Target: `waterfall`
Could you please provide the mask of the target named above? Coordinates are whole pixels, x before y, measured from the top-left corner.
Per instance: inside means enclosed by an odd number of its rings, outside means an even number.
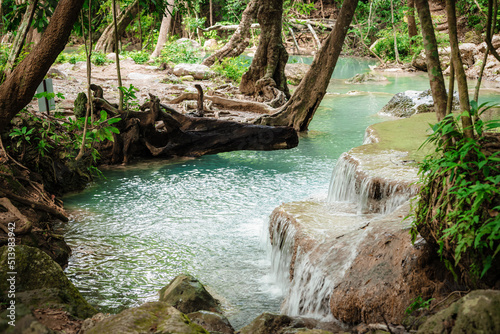
[[[389,180],[383,177],[377,177],[369,175],[360,168],[359,160],[347,153],[343,153],[340,157],[332,173],[327,200],[330,204],[337,202],[346,202],[355,203],[357,207],[358,213],[376,212],[386,214],[391,212],[417,193],[419,187],[410,185],[406,182],[400,182],[396,180]]]

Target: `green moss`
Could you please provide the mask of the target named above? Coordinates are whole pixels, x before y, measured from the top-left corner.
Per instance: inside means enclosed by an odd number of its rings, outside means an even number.
[[[45,307],[61,307],[66,310],[71,314],[79,318],[84,319],[91,316],[97,312],[81,295],[77,288],[68,280],[59,264],[53,261],[51,257],[39,249],[23,245],[19,245],[15,247],[15,265],[16,300],[25,304],[30,308]],[[0,248],[0,290],[5,292],[9,290],[9,285],[7,278],[11,276],[6,273],[12,271],[8,266],[8,248],[4,246]]]
[[[433,113],[427,113],[423,114],[417,114],[412,117],[379,123],[372,125],[371,128],[375,131],[375,135],[380,141],[370,145],[363,145],[352,150],[356,152],[363,153],[375,154],[379,151],[384,151],[393,150],[397,151],[408,152],[408,159],[421,162],[426,155],[431,152],[431,147],[424,147],[419,150],[420,147],[430,133],[430,128],[429,124],[437,123],[436,115]]]

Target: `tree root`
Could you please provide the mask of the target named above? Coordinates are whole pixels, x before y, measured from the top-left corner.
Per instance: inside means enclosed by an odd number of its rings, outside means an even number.
[[[0,212],[0,227],[7,235],[9,232],[13,232],[17,235],[26,234],[30,232],[32,228],[32,224],[27,217],[22,214],[11,202],[8,198],[2,197],[0,200],[0,206],[2,206],[9,211],[5,212]],[[13,230],[9,230],[11,224],[18,220],[22,223],[21,227],[17,227]]]

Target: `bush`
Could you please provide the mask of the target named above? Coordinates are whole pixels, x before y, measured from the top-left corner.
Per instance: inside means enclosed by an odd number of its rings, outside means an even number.
[[[424,160],[420,167],[422,188],[415,212],[415,220],[411,229],[414,240],[419,232],[428,243],[438,246],[438,252],[449,270],[458,278],[459,273],[468,284],[476,285],[499,260],[497,256],[500,250],[500,150],[493,153],[484,149],[484,144],[492,141],[493,136],[486,131],[500,126],[500,121],[483,122],[479,119],[474,125],[477,135],[474,139],[465,137],[458,124],[459,117],[448,115],[445,119],[432,127],[434,134],[426,141],[436,145],[435,153]],[[478,110],[476,102],[471,102],[472,111]]]
[[[91,61],[94,65],[99,66],[104,65],[108,63],[111,63],[112,61],[108,59],[104,53],[98,52],[93,52],[91,56]]]
[[[246,58],[240,56],[235,58],[227,58],[223,59],[222,63],[218,61],[214,64],[211,68],[214,72],[222,76],[239,83],[243,74],[247,71],[251,63],[250,59]]]
[[[159,57],[155,59],[157,64],[166,63],[172,63],[176,64],[183,63],[196,63],[200,62],[202,57],[200,51],[193,48],[190,44],[186,43],[177,43],[174,41],[168,41],[164,46]]]
[[[135,63],[139,64],[143,64],[147,62],[149,60],[150,56],[151,55],[147,52],[143,51],[132,51],[130,52],[124,52],[123,54],[125,57],[129,57],[133,59]]]

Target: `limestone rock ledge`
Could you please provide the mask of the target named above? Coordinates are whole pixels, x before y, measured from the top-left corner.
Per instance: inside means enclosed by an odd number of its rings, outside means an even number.
[[[300,315],[316,317],[333,317],[345,323],[384,323],[383,317],[393,323],[401,323],[406,308],[410,305],[413,298],[420,296],[425,300],[432,297],[437,298],[449,292],[446,284],[446,273],[423,240],[418,240],[413,246],[409,233],[410,219],[404,219],[410,212],[409,199],[417,194],[419,187],[415,183],[418,179],[415,160],[419,160],[424,153],[416,151],[426,136],[426,130],[434,115],[423,114],[400,120],[376,124],[369,128],[370,143],[353,149],[342,156],[337,165],[328,200],[311,200],[284,204],[273,211],[269,227],[271,242],[273,246],[273,269],[284,287],[286,298],[281,311],[288,315]]]

